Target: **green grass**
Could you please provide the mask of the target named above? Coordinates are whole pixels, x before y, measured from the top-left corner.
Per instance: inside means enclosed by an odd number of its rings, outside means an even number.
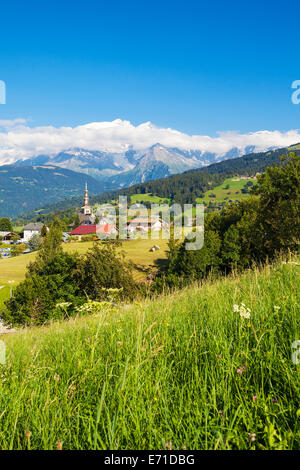
[[[10,295],[10,286],[6,284],[2,283],[0,283],[0,310],[4,305],[4,301],[8,299]]]
[[[204,194],[205,197],[202,199],[197,197],[196,203],[204,203],[209,204],[210,200],[212,199],[211,194],[215,194],[216,195],[215,199],[217,204],[223,203],[230,200],[240,200],[249,197],[249,194],[243,194],[241,191],[244,187],[246,183],[250,181],[255,184],[255,179],[251,178],[246,179],[242,179],[238,176],[233,178],[227,178],[222,184],[207,191]],[[229,189],[224,188],[229,184]],[[233,181],[237,179],[239,181]]]
[[[123,243],[122,248],[128,260],[132,260],[135,266],[134,274],[137,279],[141,279],[144,277],[148,267],[154,267],[165,262],[167,257],[166,251],[167,249],[167,240],[145,240],[139,239],[137,240],[131,240]],[[4,259],[0,259],[0,285],[8,283],[8,281],[12,280],[16,283],[22,281],[25,277],[26,270],[29,263],[35,259],[36,253],[31,253],[16,257]],[[85,253],[93,244],[93,242],[73,242],[75,243],[64,244],[63,246],[65,250],[69,252],[76,251],[81,254]],[[158,244],[161,248],[161,250],[156,252],[150,252],[149,250],[154,244]]]
[[[44,327],[28,329],[6,336],[7,364],[0,367],[0,449],[56,449],[58,440],[64,449],[163,449],[171,441],[174,449],[300,449],[299,414],[299,368],[291,362],[292,342],[299,338],[299,265],[287,263],[248,272],[240,276],[207,283],[149,301],[121,307],[115,312],[104,312],[91,317],[82,317]],[[243,303],[251,309],[251,320],[244,320],[233,309],[233,305]],[[247,433],[255,433],[255,441],[251,442]]]
[[[149,193],[145,193],[147,194],[135,194],[130,196],[133,204],[137,202],[149,202],[155,204],[169,203],[169,199],[167,198],[162,198],[158,196],[153,196]]]

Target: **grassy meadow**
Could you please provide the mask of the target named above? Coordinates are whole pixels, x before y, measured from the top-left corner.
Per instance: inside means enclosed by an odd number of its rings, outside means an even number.
[[[249,271],[241,275],[193,286],[179,292],[159,297],[154,301],[145,301],[121,307],[114,311],[104,311],[90,317],[79,317],[38,328],[25,329],[2,337],[6,343],[7,363],[0,366],[0,449],[169,449],[300,449],[300,370],[292,361],[292,343],[300,338],[299,295],[300,287],[298,263],[292,261]],[[250,318],[242,318],[233,306],[243,304],[252,311]]]
[[[209,190],[204,193],[204,198],[197,198],[197,203],[204,203],[209,204],[211,199],[215,199],[217,204],[228,202],[230,200],[242,200],[250,196],[247,194],[243,194],[241,190],[243,189],[247,182],[251,182],[255,184],[256,179],[252,178],[242,179],[238,176],[231,178],[226,178],[222,184],[213,188]],[[215,197],[210,196],[214,193]],[[227,188],[225,187],[230,186]]]
[[[166,250],[168,249],[167,244],[168,240],[158,240],[138,239],[127,241],[122,243],[122,250],[126,256],[127,260],[131,260],[134,264],[134,275],[137,280],[142,279],[146,276],[147,270],[166,262],[167,256]],[[0,259],[0,285],[5,285],[12,279],[16,284],[25,278],[26,269],[28,264],[35,259],[36,253],[30,253],[15,257],[3,259]],[[62,244],[65,251],[72,252],[76,251],[81,254],[86,252],[93,244],[93,242],[74,242]],[[158,244],[161,249],[155,252],[150,252],[151,247],[155,244]],[[1,300],[1,291],[0,293],[0,302]]]

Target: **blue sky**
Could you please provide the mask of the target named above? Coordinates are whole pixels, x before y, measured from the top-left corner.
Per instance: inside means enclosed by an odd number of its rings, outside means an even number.
[[[0,105],[0,119],[30,118],[30,125],[74,126],[94,121],[108,121],[119,118],[131,121],[135,125],[148,121],[162,127],[170,127],[191,134],[205,134],[213,136],[219,131],[238,130],[245,133],[266,129],[283,131],[299,128],[300,106],[291,104],[291,83],[300,78],[299,61],[299,24],[300,4],[295,1],[196,1],[102,1],[29,1],[0,2],[0,80],[5,80],[7,87],[7,105]]]

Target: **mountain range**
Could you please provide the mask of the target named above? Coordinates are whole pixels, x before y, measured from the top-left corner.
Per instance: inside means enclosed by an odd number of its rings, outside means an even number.
[[[31,159],[21,160],[12,165],[6,165],[0,166],[0,216],[14,216],[34,209],[38,209],[48,204],[54,204],[66,198],[81,196],[87,180],[90,194],[98,194],[169,177],[187,172],[201,170],[218,173],[220,169],[219,161],[221,157],[217,154],[193,150],[184,150],[177,148],[169,148],[158,143],[144,150],[127,150],[123,152],[113,153],[102,151],[94,151],[78,148],[71,149],[51,155],[40,155]],[[247,161],[247,154],[253,168],[253,161],[266,160],[266,164],[272,159],[268,157],[269,153],[279,159],[279,155],[288,149],[276,150],[257,154],[249,153],[253,149],[249,146],[246,154],[243,158]],[[232,161],[232,169],[236,172],[236,160],[240,160],[241,152],[238,148],[233,148],[222,157],[227,169]],[[259,163],[256,168],[261,168]]]
[[[169,148],[158,143],[143,150],[136,150],[132,149],[121,152],[96,151],[79,148],[69,149],[56,154],[42,155],[29,159],[16,161],[15,165],[27,166],[38,165],[51,165],[86,174],[106,184],[110,189],[126,187],[136,184],[165,177],[192,169],[202,167],[221,160],[238,157],[242,155],[242,151],[237,148],[233,148],[221,156],[216,153],[204,152],[200,150],[184,150],[177,148]],[[245,153],[247,154],[254,151],[253,146],[248,146]]]
[[[194,203],[199,196],[208,189],[212,189],[216,185],[220,184],[228,177],[235,175],[253,176],[259,173],[264,172],[266,168],[277,164],[284,164],[279,157],[293,150],[298,156],[300,153],[300,143],[294,146],[277,149],[272,151],[255,153],[249,154],[236,158],[229,159],[203,167],[199,169],[194,169],[181,173],[142,183],[136,184],[127,188],[115,190],[103,191],[97,195],[90,195],[90,200],[91,204],[107,202],[118,198],[119,194],[130,196],[136,194],[142,194],[149,193],[162,198],[168,198],[179,203]],[[82,193],[79,196],[61,200],[56,202],[47,204],[38,211],[22,212],[22,217],[27,220],[35,220],[40,221],[52,213],[61,214],[73,208],[80,207],[82,200]]]

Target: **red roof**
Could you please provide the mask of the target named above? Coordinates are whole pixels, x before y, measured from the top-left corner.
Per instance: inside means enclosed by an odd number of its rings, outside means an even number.
[[[96,233],[96,225],[80,225],[71,232],[70,235],[84,235],[94,233]]]
[[[84,235],[94,233],[109,233],[115,228],[114,224],[105,224],[99,225],[101,224],[97,225],[81,225],[74,229],[70,234],[71,236],[74,235]]]

